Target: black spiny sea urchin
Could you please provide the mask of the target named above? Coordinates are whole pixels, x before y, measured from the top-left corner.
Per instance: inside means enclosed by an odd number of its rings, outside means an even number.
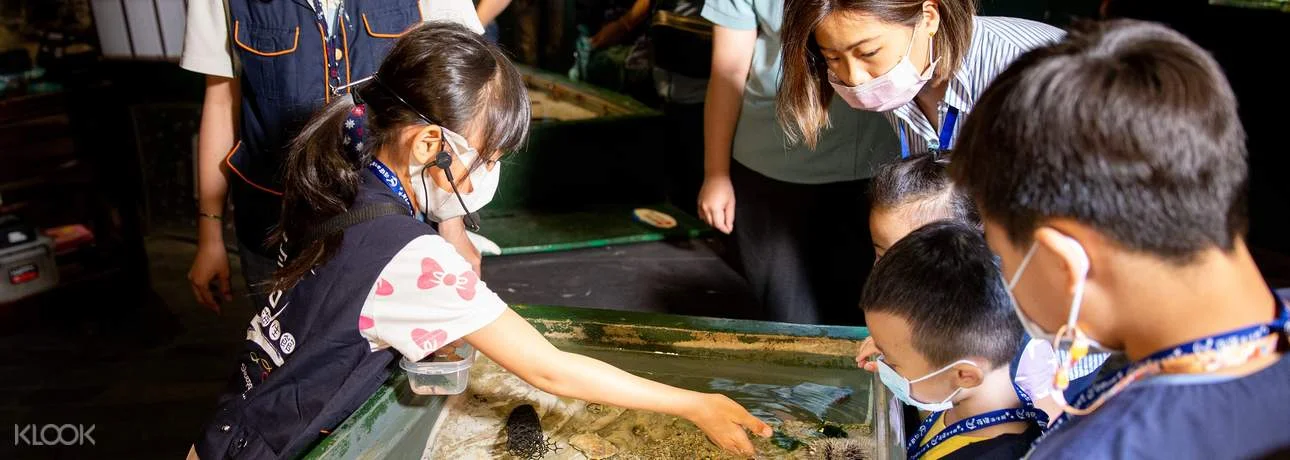
[[[513,409],[506,420],[507,451],[519,458],[525,460],[538,460],[548,453],[555,452],[558,448],[554,442],[550,442],[544,437],[538,415],[533,405],[525,404]]]

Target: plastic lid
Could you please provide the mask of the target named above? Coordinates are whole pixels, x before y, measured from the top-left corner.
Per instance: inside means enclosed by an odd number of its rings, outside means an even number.
[[[410,360],[405,356],[400,359],[400,367],[404,370],[411,373],[426,375],[440,375],[456,373],[469,368],[473,366],[476,350],[467,343],[457,349],[459,355],[464,356],[464,359],[457,361],[429,362],[415,362]]]

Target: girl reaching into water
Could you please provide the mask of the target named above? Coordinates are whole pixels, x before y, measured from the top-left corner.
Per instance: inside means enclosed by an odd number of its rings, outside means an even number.
[[[639,378],[595,359],[558,350],[486,286],[453,247],[416,216],[419,212],[434,219],[463,215],[491,199],[500,175],[499,153],[519,146],[527,136],[530,114],[528,95],[519,74],[498,48],[464,27],[432,22],[409,30],[395,45],[372,79],[351,89],[355,97],[339,97],[312,118],[293,144],[286,165],[283,216],[277,240],[282,248],[273,288],[248,328],[246,346],[228,390],[221,396],[215,416],[206,426],[189,458],[278,458],[298,455],[354,412],[387,378],[389,365],[399,352],[414,362],[461,338],[517,376],[549,393],[628,408],[654,411],[683,417],[695,423],[712,441],[731,452],[754,453],[744,429],[769,437],[772,429],[725,396],[687,391]]]

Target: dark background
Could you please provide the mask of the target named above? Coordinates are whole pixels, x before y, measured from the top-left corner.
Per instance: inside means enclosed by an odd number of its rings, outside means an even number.
[[[0,98],[0,142],[0,213],[14,213],[42,227],[82,222],[95,230],[98,242],[58,291],[29,302],[0,306],[0,432],[0,458],[174,458],[182,455],[209,414],[251,312],[245,302],[229,304],[218,317],[194,304],[185,278],[193,252],[192,137],[196,132],[204,79],[169,62],[97,59],[91,55],[72,59],[38,59],[63,86],[56,96],[17,103],[13,93]],[[1160,21],[1174,27],[1214,53],[1236,90],[1250,143],[1250,244],[1264,274],[1275,287],[1290,286],[1290,240],[1287,233],[1290,158],[1286,151],[1285,109],[1290,106],[1290,94],[1278,85],[1287,78],[1273,70],[1282,66],[1290,14],[1273,11],[1211,6],[1204,1],[984,0],[981,14],[1027,17],[1063,26],[1075,19],[1108,15]],[[721,263],[721,241],[704,240],[685,247],[660,243],[564,254],[488,259],[484,275],[498,292],[532,292],[539,296],[514,301],[561,303],[613,307],[649,299],[643,310],[745,317],[747,300],[737,276]],[[23,41],[41,41],[63,5],[86,0],[0,0],[0,29],[18,30]],[[10,424],[96,423],[96,447],[14,447]],[[568,16],[562,2],[516,0],[501,20],[503,41],[515,37],[521,24],[549,31],[543,36],[560,38],[559,18]],[[568,70],[568,41],[550,40],[512,47],[517,60],[562,73]],[[604,266],[603,274],[616,282],[560,274],[589,266]],[[678,177],[697,179],[693,158],[667,158],[683,170]],[[690,140],[676,150],[701,153],[697,136],[677,137]],[[673,196],[679,207],[693,208],[693,192]],[[678,275],[691,278],[693,286],[648,287],[673,282]],[[684,300],[707,306],[685,311],[668,310]],[[94,43],[93,28],[81,31],[83,41]],[[67,159],[40,155],[56,147]],[[33,117],[50,123],[22,124]],[[675,125],[694,125],[692,117]],[[707,291],[697,300],[690,293]]]

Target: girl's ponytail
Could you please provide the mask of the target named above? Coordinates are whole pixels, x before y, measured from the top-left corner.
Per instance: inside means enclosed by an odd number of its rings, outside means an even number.
[[[344,147],[344,124],[355,105],[351,97],[342,96],[336,98],[311,118],[291,144],[284,165],[284,190],[281,222],[270,241],[271,245],[283,248],[283,255],[291,255],[274,275],[272,291],[290,288],[316,266],[330,259],[340,244],[341,234],[335,234],[303,246],[292,246],[289,236],[298,238],[329,219],[348,210],[357,194],[362,166],[370,162],[370,154],[365,150],[356,157]]]

